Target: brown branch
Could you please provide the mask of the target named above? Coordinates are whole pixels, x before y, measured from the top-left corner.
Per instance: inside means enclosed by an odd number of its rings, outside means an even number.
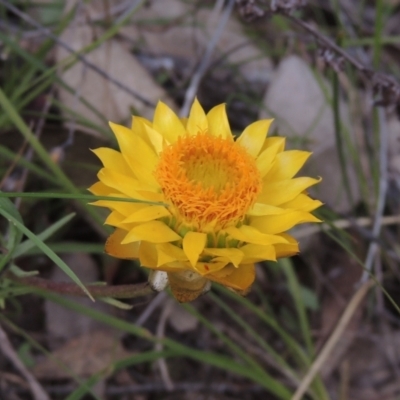
[[[145,105],[154,109],[155,104],[140,94],[124,84],[122,81],[110,75],[105,71],[90,61],[81,53],[76,51],[67,43],[63,41],[58,37],[49,29],[42,25],[27,14],[23,12],[6,0],[0,0],[0,4],[6,8],[12,13],[30,25],[34,27],[45,36],[51,39],[71,54],[86,66],[113,84],[117,87],[143,103]]]
[[[313,36],[322,49],[322,54],[324,61],[332,67],[338,73],[338,66],[343,65],[342,61],[345,60],[368,79],[374,92],[379,98],[375,103],[376,106],[384,106],[400,104],[400,85],[394,76],[378,72],[367,66],[351,55],[338,45],[331,39],[320,32],[310,24],[292,15],[291,12],[305,6],[306,0],[272,0],[268,11],[263,10],[256,4],[255,0],[236,0],[239,12],[243,18],[249,21],[265,16],[266,13],[271,14],[277,14],[281,15]]]
[[[133,298],[144,296],[154,293],[149,284],[146,282],[138,284],[118,285],[107,286],[93,284],[85,285],[88,290],[93,297],[109,297],[122,299]],[[61,294],[76,296],[87,296],[80,287],[72,283],[50,281],[42,278],[34,277],[17,278],[17,277],[9,275],[8,278],[19,284],[43,290]]]
[[[13,365],[25,378],[29,386],[34,399],[37,400],[50,400],[50,398],[40,384],[32,374],[26,367],[20,359],[17,353],[12,346],[10,341],[7,336],[4,330],[0,327],[0,351]]]

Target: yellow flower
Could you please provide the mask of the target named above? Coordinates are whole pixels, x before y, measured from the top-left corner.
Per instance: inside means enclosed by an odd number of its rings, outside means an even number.
[[[156,107],[153,122],[134,116],[131,128],[109,123],[119,143],[120,152],[107,148],[100,148],[94,151],[104,165],[98,175],[99,181],[89,189],[94,195],[132,198],[161,204],[152,204],[97,200],[96,205],[109,208],[111,212],[105,223],[117,227],[104,246],[107,253],[118,258],[139,259],[142,266],[157,271],[165,271],[173,294],[180,301],[191,301],[209,288],[211,280],[241,293],[248,291],[255,278],[254,263],[294,255],[299,251],[297,242],[286,231],[298,224],[308,222],[320,222],[310,212],[321,205],[321,201],[310,199],[305,190],[320,181],[307,177],[294,177],[310,155],[309,152],[293,150],[284,152],[285,138],[266,136],[272,120],[260,120],[249,125],[237,140],[232,136],[224,105],[217,105],[207,115],[195,99],[188,119],[179,119],[169,107],[160,101]]]

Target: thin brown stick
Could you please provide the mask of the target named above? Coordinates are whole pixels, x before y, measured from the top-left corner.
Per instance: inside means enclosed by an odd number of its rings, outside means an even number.
[[[109,297],[122,299],[135,298],[155,293],[147,282],[146,283],[122,285],[114,285],[110,286],[93,284],[85,285],[91,295],[96,298],[103,297]],[[32,277],[19,278],[9,275],[8,278],[19,284],[43,290],[61,294],[76,296],[87,296],[80,287],[72,283],[50,281],[42,278]]]
[[[291,399],[292,400],[301,400],[306,392],[308,388],[331,353],[357,309],[365,295],[367,294],[370,288],[374,285],[374,281],[371,280],[364,283],[353,296],[334,330],[328,340],[315,360],[310,367],[307,373],[301,382]]]
[[[50,400],[50,398],[42,387],[33,375],[27,369],[19,358],[16,352],[12,346],[4,330],[0,327],[0,350],[4,355],[24,377],[28,383],[32,394],[35,400]]]
[[[50,38],[60,46],[73,55],[77,59],[89,68],[113,84],[117,87],[143,103],[145,105],[152,108],[156,105],[144,97],[139,93],[126,86],[122,81],[110,75],[105,71],[90,61],[81,53],[77,52],[67,43],[63,41],[48,29],[32,18],[27,14],[21,11],[9,2],[4,0],[0,0],[0,4],[7,8],[9,11],[40,31],[44,35]],[[138,1],[135,8],[139,8],[143,1]],[[129,11],[133,13],[133,10]]]
[[[312,25],[291,14],[291,11],[302,8],[307,2],[303,0],[272,0],[269,9],[265,10],[258,6],[255,0],[236,0],[239,12],[243,17],[249,21],[265,16],[267,14],[279,14],[311,35],[315,39],[321,51],[321,54],[325,62],[331,66],[336,72],[343,67],[344,60],[351,65],[370,82],[373,90],[379,97],[375,102],[375,105],[387,106],[391,105],[400,104],[400,84],[393,75],[385,74],[377,72],[354,57],[338,45],[331,39],[323,34]]]

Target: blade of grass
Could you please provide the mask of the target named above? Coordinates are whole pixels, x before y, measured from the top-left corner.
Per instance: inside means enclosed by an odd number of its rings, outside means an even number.
[[[18,111],[29,102],[33,95],[33,88],[35,91],[35,97],[36,97],[39,85],[42,91],[47,87],[54,83],[58,84],[69,93],[74,94],[75,90],[64,82],[57,75],[57,65],[49,68],[42,61],[26,51],[19,46],[18,43],[12,40],[0,31],[0,40],[12,48],[12,49],[17,55],[21,57],[30,65],[34,71],[38,69],[43,72],[38,76],[28,81],[29,85],[21,88],[21,93],[20,97],[16,97],[15,94],[10,98],[16,109]],[[81,95],[78,100],[84,106],[88,108],[95,115],[107,124],[106,118]],[[97,129],[108,138],[113,138],[109,130],[104,129],[100,127],[96,126]],[[6,119],[8,118],[6,114],[0,115],[0,126],[3,126]],[[54,99],[53,102],[56,106],[66,108],[63,104]],[[71,115],[78,115],[71,110],[70,110]],[[89,120],[89,125],[93,125]]]
[[[99,196],[82,194],[78,193],[74,194],[68,193],[59,193],[37,192],[25,193],[27,192],[0,192],[0,198],[13,198],[17,197],[24,198],[33,198],[42,199],[46,198],[51,199],[63,199],[82,200],[95,201],[102,200],[124,202],[140,203],[144,203],[154,205],[162,205],[167,206],[167,203],[154,202],[131,198],[122,197],[106,196]]]
[[[317,400],[328,400],[329,396],[327,391],[320,377],[317,377],[313,383],[311,396]],[[283,373],[287,375],[295,382],[299,382],[299,379],[293,369],[289,367],[285,360],[281,356],[276,357],[274,349],[272,352],[267,348],[271,348],[267,344],[266,349],[267,353],[268,352],[278,360],[284,369]],[[282,339],[288,339],[287,342],[296,344],[295,345],[297,348],[297,343],[288,335],[280,328],[275,330],[281,334]],[[231,308],[231,312],[229,314],[235,321],[239,323],[246,328],[247,323],[240,323],[240,318]],[[223,303],[218,297],[211,294],[213,298],[218,304],[222,305]],[[303,359],[307,367],[311,364],[312,360],[311,358]],[[253,305],[252,305],[252,311],[261,311]],[[261,338],[257,341],[264,347],[262,344],[265,341]],[[229,307],[225,305],[223,309],[228,310]],[[274,321],[276,326],[278,327],[278,322]],[[257,334],[253,334],[254,338],[258,336]],[[236,295],[232,293],[233,296],[240,297]],[[253,328],[249,327],[248,326],[247,330],[250,328],[250,330]],[[304,362],[300,363],[304,365]],[[270,318],[267,319],[271,320]]]
[[[185,356],[183,354],[168,350],[164,351],[155,351],[151,350],[114,362],[109,367],[112,371],[116,371],[136,365],[144,363],[149,363],[157,360],[160,358],[168,358],[180,356]],[[78,400],[82,398],[100,379],[104,377],[104,373],[98,373],[93,375],[84,382],[82,382],[80,386],[69,395],[65,400]]]
[[[297,375],[293,369],[289,365],[284,358],[269,345],[246,321],[242,318],[218,296],[211,292],[208,295],[228,316],[242,328],[251,335],[254,339],[264,351],[272,356],[272,357],[281,368],[281,372],[286,375],[290,377],[294,382],[299,382]]]
[[[339,81],[337,73],[334,73],[332,78],[333,94],[332,105],[333,109],[334,123],[335,133],[336,147],[338,155],[342,178],[349,204],[351,208],[354,206],[354,201],[350,184],[348,173],[346,166],[346,160],[345,149],[343,143],[343,136],[341,120],[340,111]]]
[[[37,341],[30,335],[27,332],[16,325],[6,317],[0,313],[0,321],[8,326],[8,328],[22,337],[34,348],[57,364],[60,369],[61,369],[70,375],[71,379],[80,384],[84,384],[84,381],[78,376],[66,365],[45,348]],[[90,389],[86,390],[97,400],[102,400]]]
[[[296,275],[294,271],[293,265],[290,259],[286,258],[283,258],[277,261],[280,267],[285,274],[288,281],[288,285],[289,291],[292,295],[298,318],[303,338],[310,358],[314,357],[315,352],[312,341],[311,332],[307,315],[307,313],[302,296],[301,287],[299,283]]]
[[[59,185],[69,192],[79,194],[79,190],[75,186],[71,180],[67,177],[58,164],[54,163],[52,159],[42,145],[34,135],[30,128],[26,124],[21,117],[16,111],[14,107],[0,87],[0,104],[6,112],[16,127],[22,134],[37,154],[54,175],[59,182]],[[94,207],[90,207],[86,204],[83,204],[89,216],[103,229],[103,220],[94,209]]]
[[[107,255],[104,251],[104,245],[102,244],[89,243],[77,242],[58,242],[56,243],[47,243],[47,246],[56,253],[60,254],[75,253],[83,252],[93,254],[98,254]],[[26,255],[34,255],[41,254],[40,250],[36,248],[33,248],[23,253]]]
[[[237,302],[243,305],[253,312],[259,319],[265,323],[277,333],[280,337],[286,344],[291,352],[291,353],[296,359],[300,366],[304,367],[308,367],[310,365],[311,361],[307,354],[295,339],[294,339],[282,328],[280,326],[276,319],[273,318],[264,313],[259,307],[251,302],[247,299],[236,294],[219,285],[214,285],[213,287],[220,292],[235,300]]]
[[[15,251],[22,239],[22,231],[18,230],[14,223],[10,221],[8,232],[7,249],[7,253],[0,257],[0,272],[5,268],[8,263],[14,256]],[[4,198],[0,198],[0,212],[2,210],[10,215],[16,221],[21,224],[23,224],[21,216],[16,208],[12,202],[8,199]]]
[[[23,157],[19,157],[13,152],[7,148],[0,144],[0,155],[3,159],[7,159],[14,162],[22,167],[27,169],[38,176],[47,180],[52,183],[57,184],[57,180],[50,174],[46,171],[34,164],[28,161]]]
[[[52,235],[69,222],[77,213],[71,213],[53,224],[41,233],[37,235],[37,238],[42,241],[46,240]],[[14,253],[14,258],[18,257],[24,254],[28,251],[36,246],[34,242],[29,239],[19,244],[17,248]]]
[[[48,246],[27,228],[16,218],[11,214],[4,209],[0,208],[0,214],[2,215],[9,221],[16,226],[16,228],[24,234],[54,262],[61,270],[87,294],[90,299],[94,300],[86,288],[80,280],[76,275],[61,258],[54,253]]]
[[[264,380],[265,386],[273,393],[278,393],[286,388],[277,380],[272,377],[263,369],[261,365],[248,354],[237,345],[218,329],[205,317],[189,304],[181,304],[185,309],[193,315],[204,325],[212,332],[223,342],[235,353],[240,357],[256,372],[260,375],[260,378]]]
[[[245,377],[267,389],[264,379],[252,369],[237,362],[231,358],[223,355],[213,353],[208,351],[198,350],[194,349],[168,338],[163,339],[159,339],[153,335],[147,330],[120,319],[71,301],[55,294],[34,289],[36,293],[61,305],[67,308],[88,316],[93,319],[104,323],[122,331],[127,332],[150,341],[154,343],[159,342],[163,344],[166,348],[176,352],[180,352],[189,358],[236,374]],[[291,393],[287,388],[283,387],[279,392],[274,394],[283,400],[289,400],[291,397]]]

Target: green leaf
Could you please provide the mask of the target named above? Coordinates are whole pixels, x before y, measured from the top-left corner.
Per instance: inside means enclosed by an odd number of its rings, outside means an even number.
[[[288,285],[288,289],[293,298],[294,304],[296,309],[301,331],[305,342],[306,347],[310,356],[314,356],[314,350],[309,323],[302,293],[300,284],[298,280],[291,260],[287,258],[283,258],[277,261],[279,265],[286,276]]]
[[[36,237],[42,241],[45,241],[58,230],[69,222],[77,213],[71,213],[53,224]],[[17,247],[14,253],[14,257],[20,256],[24,254],[28,251],[35,247],[35,243],[31,240],[26,240]]]
[[[269,383],[265,383],[265,375],[260,373],[250,366],[239,362],[235,359],[224,355],[202,350],[197,350],[178,342],[168,338],[160,339],[151,334],[148,330],[137,326],[127,321],[111,316],[69,300],[56,294],[43,291],[39,289],[34,289],[34,291],[46,298],[56,302],[61,305],[77,312],[83,315],[87,315],[93,319],[114,327],[115,328],[124,331],[153,342],[159,342],[163,344],[167,350],[182,354],[186,357],[236,374],[240,376],[245,377],[261,385],[270,391]],[[283,400],[289,400],[291,397],[291,392],[281,384],[274,387],[276,397]]]
[[[307,287],[300,285],[301,296],[303,300],[304,306],[312,311],[317,311],[319,308],[319,304],[318,299],[314,291],[313,291]]]
[[[0,272],[14,256],[15,249],[21,241],[23,236],[21,231],[16,227],[15,223],[10,221],[8,234],[7,247],[7,254],[0,256]],[[9,199],[0,197],[0,211],[2,210],[7,213],[16,221],[21,224],[23,223],[22,219],[18,211],[14,205]]]
[[[29,229],[25,227],[21,221],[16,218],[11,214],[4,209],[0,208],[0,214],[6,218],[13,224],[35,244],[39,248],[61,269],[65,272],[68,277],[73,281],[94,301],[93,297],[91,296],[89,292],[73,271],[69,268],[67,264],[58,256],[41,240],[33,233]]]
[[[35,276],[36,274],[37,276],[39,272],[37,271],[25,271],[18,267],[17,265],[13,264],[12,264],[10,268],[10,271],[16,276],[21,278]]]
[[[131,310],[133,307],[133,305],[127,304],[114,298],[110,297],[101,297],[97,299],[113,306],[123,310]]]
[[[31,346],[29,342],[24,342],[18,349],[18,355],[19,357],[26,367],[30,368],[34,366],[35,365],[35,361],[32,355],[31,348]]]
[[[0,192],[0,197],[9,198],[19,197],[24,198],[37,198],[42,199],[46,198],[55,199],[63,199],[82,200],[95,201],[102,200],[123,202],[134,203],[142,203],[154,205],[162,205],[167,206],[167,203],[147,201],[133,198],[120,197],[108,196],[101,196],[89,195],[77,193],[59,193],[37,192],[28,193],[24,192]]]

